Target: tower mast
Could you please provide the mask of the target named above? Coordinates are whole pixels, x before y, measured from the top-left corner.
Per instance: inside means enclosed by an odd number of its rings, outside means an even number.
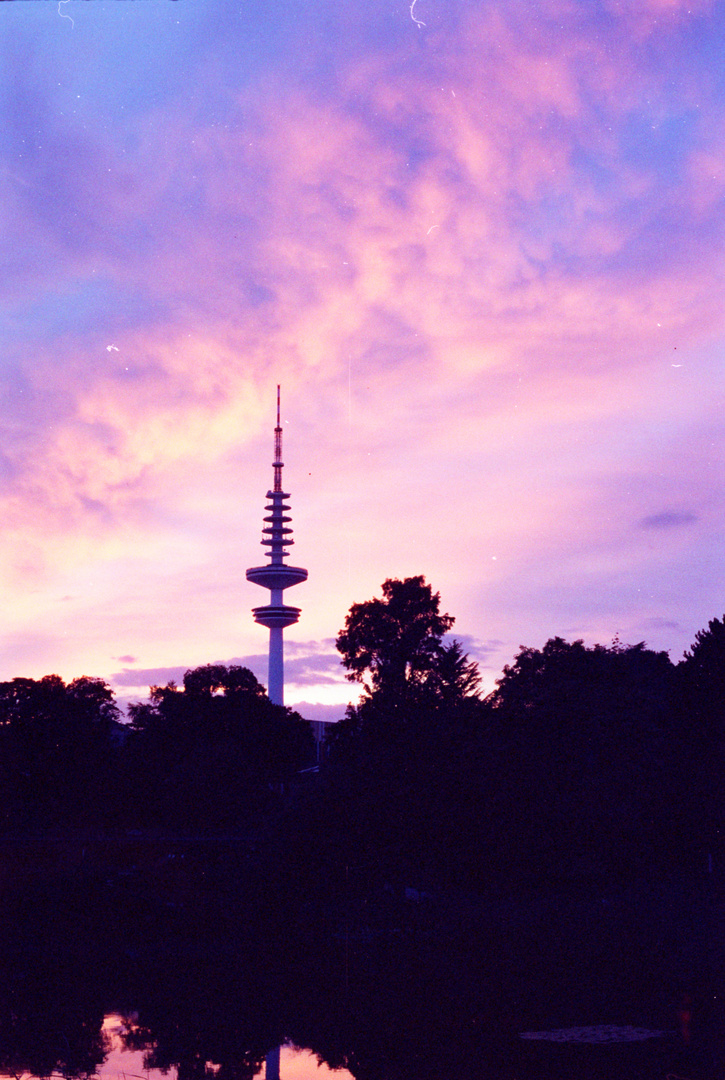
[[[256,623],[269,628],[269,659],[268,696],[274,704],[284,705],[283,629],[298,621],[301,609],[284,604],[283,592],[286,588],[307,580],[308,570],[287,565],[284,560],[290,555],[286,548],[294,543],[291,537],[293,530],[288,526],[292,519],[285,513],[291,508],[285,501],[291,496],[282,490],[282,429],[280,419],[280,385],[277,389],[277,422],[274,433],[273,489],[266,494],[268,500],[261,544],[267,548],[268,564],[246,570],[247,580],[270,590],[270,603],[252,609]]]

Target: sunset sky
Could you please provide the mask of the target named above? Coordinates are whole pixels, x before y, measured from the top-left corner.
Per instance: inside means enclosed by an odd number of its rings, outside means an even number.
[[[265,682],[267,635],[250,614],[269,594],[245,581],[245,568],[263,562],[260,531],[271,470],[276,384],[281,383],[286,491],[292,492],[293,562],[309,569],[309,580],[285,594],[303,616],[286,634],[287,702],[341,703],[355,697],[333,646],[351,604],[378,595],[384,578],[425,574],[489,688],[521,644],[539,646],[555,634],[588,642],[642,641],[679,659],[699,629],[725,610],[725,376],[725,4],[699,0],[186,0],[17,0],[0,6],[2,106],[0,133],[2,364],[0,677],[86,674],[106,678],[124,699],[206,662],[248,663]]]

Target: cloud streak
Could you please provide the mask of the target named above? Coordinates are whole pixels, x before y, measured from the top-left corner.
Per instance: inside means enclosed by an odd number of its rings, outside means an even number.
[[[688,512],[666,511],[648,516],[641,521],[640,526],[645,529],[666,530],[692,524],[698,520],[696,515]]]

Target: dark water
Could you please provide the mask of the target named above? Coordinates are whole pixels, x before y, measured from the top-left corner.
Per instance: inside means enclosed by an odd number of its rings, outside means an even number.
[[[345,889],[291,875],[229,844],[158,840],[132,853],[58,845],[48,858],[40,841],[1,852],[0,1074],[17,1077],[131,1077],[170,1073],[182,1080],[246,1080],[262,1073],[268,1050],[283,1043],[282,1078],[304,1080],[342,1068],[358,1080],[424,1080],[452,1076],[537,1080],[610,1078],[614,1080],[723,1080],[723,914],[725,905],[710,882],[662,882],[478,895],[429,895],[347,879]]]

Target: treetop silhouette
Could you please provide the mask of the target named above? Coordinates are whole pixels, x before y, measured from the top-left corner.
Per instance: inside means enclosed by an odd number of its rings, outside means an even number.
[[[450,614],[440,614],[440,593],[434,593],[423,575],[402,579],[386,579],[382,586],[383,597],[353,604],[336,641],[349,680],[361,683],[368,698],[401,700],[424,696],[443,700],[475,694],[479,683],[477,665],[468,661],[458,641],[445,645],[442,639],[456,621]]]

